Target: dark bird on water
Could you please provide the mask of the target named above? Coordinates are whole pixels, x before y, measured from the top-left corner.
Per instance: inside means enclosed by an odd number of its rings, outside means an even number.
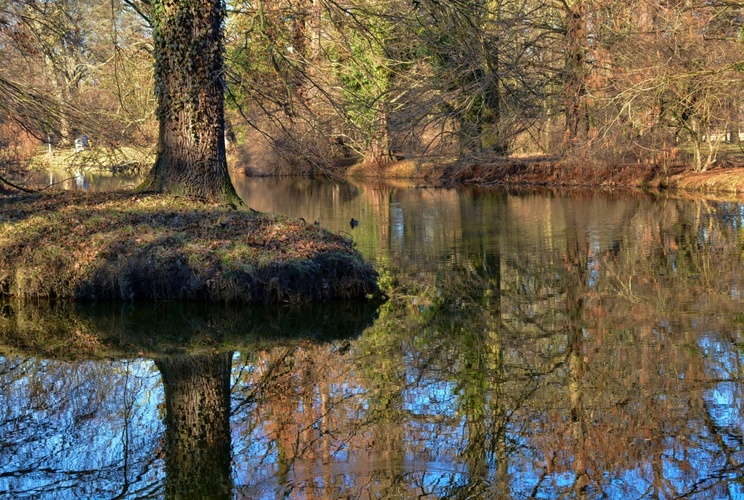
[[[350,225],[352,229],[358,226],[360,222],[352,217],[350,221]]]

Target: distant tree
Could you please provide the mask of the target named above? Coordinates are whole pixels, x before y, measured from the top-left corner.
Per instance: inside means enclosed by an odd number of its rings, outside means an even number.
[[[395,39],[395,24],[389,21],[389,16],[394,6],[391,2],[381,3],[354,8],[352,17],[342,11],[339,15],[353,18],[345,23],[337,20],[336,24],[339,36],[334,47],[335,58],[334,63],[342,88],[342,108],[349,124],[360,138],[361,147],[365,163],[377,166],[383,165],[392,161],[389,115],[391,105],[394,73],[396,64],[392,56],[392,44]],[[376,11],[382,9],[385,15]]]
[[[601,126],[607,135],[625,134],[626,140],[620,146],[627,150],[634,150],[642,161],[667,164],[681,151],[691,156],[694,170],[704,171],[715,162],[721,145],[738,128],[737,105],[733,104],[742,89],[740,32],[743,26],[741,6],[727,3],[720,4],[704,2],[685,4],[644,1],[627,3],[623,8],[615,4],[601,30],[597,31],[598,50],[606,53],[603,63],[609,75],[593,92],[604,96],[608,105]]]
[[[98,61],[90,43],[93,34],[92,11],[96,8],[94,3],[82,3],[75,0],[58,0],[51,2],[20,1],[3,4],[3,10],[7,16],[7,24],[3,32],[6,47],[20,56],[12,60],[15,68],[20,69],[26,66],[35,74],[32,80],[27,83],[47,90],[59,103],[54,132],[64,141],[70,140],[71,130],[76,125],[65,109],[77,103],[81,85]]]
[[[431,56],[434,74],[444,93],[444,111],[456,119],[461,153],[474,154],[489,151],[498,154],[506,154],[508,147],[499,130],[503,100],[500,69],[500,58],[504,45],[500,44],[499,36],[507,32],[498,33],[498,22],[503,2],[493,1],[462,2],[448,0],[443,2],[426,2],[418,14],[424,27],[421,33],[425,49]]]
[[[565,61],[563,73],[565,118],[566,122],[566,132],[564,144],[569,147],[586,144],[589,130],[589,115],[587,107],[587,60],[588,44],[587,9],[584,0],[574,0],[557,2],[563,7],[565,14],[565,50],[564,55]]]
[[[322,169],[339,161],[362,157],[370,163],[383,164],[392,159],[388,118],[392,89],[393,66],[399,63],[391,56],[396,50],[392,46],[400,38],[395,21],[403,19],[399,11],[403,3],[399,1],[356,2],[294,1],[237,3],[228,27],[229,99],[243,114],[247,121],[273,143],[276,153],[297,167],[306,164]]]
[[[228,173],[224,135],[223,25],[225,17],[225,4],[220,0],[196,0],[189,2],[174,0],[155,0],[152,4],[152,14],[155,66],[155,89],[158,107],[159,133],[157,157],[148,178],[139,188],[199,197],[223,203],[236,204],[242,203],[235,190]]]
[[[551,99],[555,99],[557,75],[556,22],[548,17],[546,2],[523,2],[511,0],[482,0],[471,2],[446,0],[439,2],[422,2],[414,12],[419,26],[417,31],[422,61],[431,64],[430,84],[441,93],[439,113],[454,123],[461,154],[485,158],[512,154],[520,135],[529,136],[522,144],[534,142],[544,124],[554,113]]]
[[[55,144],[71,144],[76,135],[85,132],[99,145],[115,146],[135,142],[152,144],[153,102],[150,74],[151,58],[148,28],[118,0],[108,1],[59,0],[44,2],[19,0],[0,4],[0,77],[5,83],[0,94],[0,108],[39,141],[51,141]],[[142,67],[148,68],[147,75],[142,71]]]
[[[295,114],[296,88],[300,76],[292,56],[295,52],[304,50],[304,40],[301,35],[304,15],[304,10],[297,12],[283,2],[268,2],[261,0],[255,2],[235,3],[236,12],[232,15],[227,27],[229,76],[231,103],[246,112],[254,105],[265,110],[267,116],[272,118],[284,114],[278,121]]]

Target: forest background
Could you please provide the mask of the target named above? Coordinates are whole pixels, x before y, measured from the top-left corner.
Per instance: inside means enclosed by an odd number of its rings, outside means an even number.
[[[246,174],[301,174],[334,173],[361,166],[368,172],[382,172],[391,164],[403,175],[421,175],[431,164],[476,177],[480,167],[534,163],[568,165],[578,177],[642,166],[663,173],[675,168],[699,172],[744,163],[740,129],[742,78],[742,3],[722,1],[499,0],[285,0],[248,2],[239,0],[226,3],[225,71],[218,76],[226,87],[226,139],[232,168]],[[70,161],[119,169],[149,169],[155,156],[158,130],[154,89],[151,4],[145,0],[0,0],[0,175],[17,180],[52,157],[47,152],[71,151],[75,140],[85,134],[93,146]]]

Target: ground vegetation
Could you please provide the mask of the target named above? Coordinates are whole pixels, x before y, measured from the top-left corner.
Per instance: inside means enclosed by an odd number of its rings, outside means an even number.
[[[348,239],[299,220],[235,210],[183,197],[121,193],[77,194],[70,191],[43,195],[27,195],[21,199],[3,200],[0,214],[0,294],[25,299],[55,299],[149,301],[179,300],[236,303],[294,303],[379,295],[376,272],[361,257]]]

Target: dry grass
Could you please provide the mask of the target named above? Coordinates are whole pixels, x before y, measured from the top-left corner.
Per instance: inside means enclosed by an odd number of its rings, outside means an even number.
[[[0,294],[24,298],[54,298],[96,300],[133,300],[164,301],[177,300],[252,303],[294,303],[356,297],[379,293],[376,271],[362,259],[349,240],[298,220],[233,210],[188,199],[159,195],[142,195],[129,192],[107,193],[56,192],[48,194],[0,198]]]
[[[711,192],[744,193],[744,168],[737,167],[728,169],[717,169],[705,172],[688,172],[671,176],[668,181],[668,186],[676,188],[694,191]]]
[[[359,163],[352,166],[347,170],[345,175],[355,178],[365,178],[406,179],[438,179],[442,173],[444,162],[437,162],[429,160],[421,160],[405,159],[382,165],[374,165],[367,163]]]

